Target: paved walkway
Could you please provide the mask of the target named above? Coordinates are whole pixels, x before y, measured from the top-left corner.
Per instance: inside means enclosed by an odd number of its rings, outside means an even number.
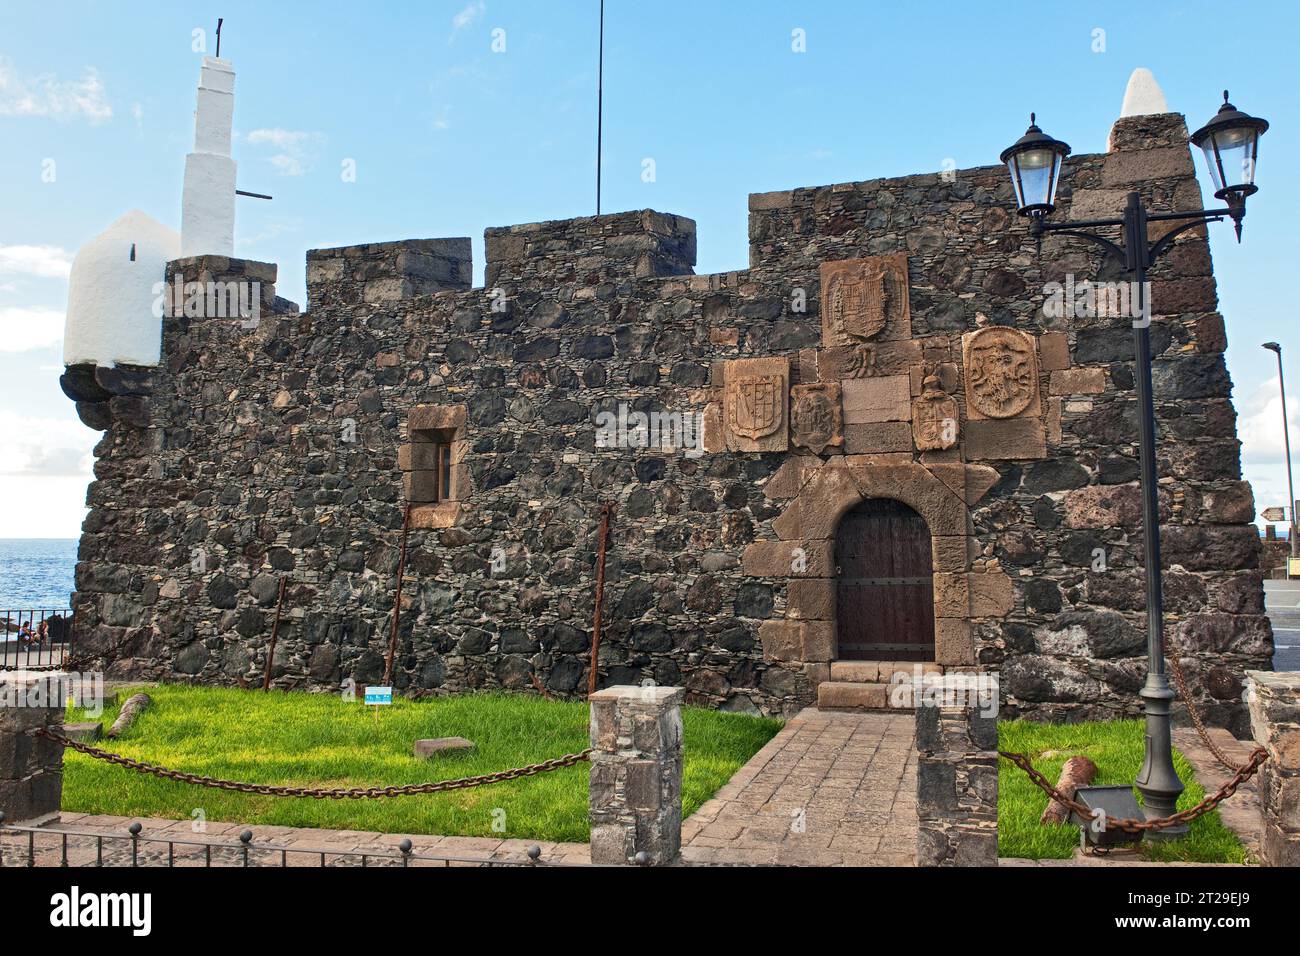
[[[809,707],[787,722],[786,726],[683,825],[683,857],[687,862],[725,864],[865,866],[914,866],[917,835],[915,725],[912,713],[822,712]]]
[[[911,713],[820,712],[810,707],[796,716],[683,825],[683,858],[686,863],[724,865],[914,866],[916,840],[914,719]],[[58,866],[66,856],[69,865],[130,866],[132,859],[128,827],[136,821],[142,825],[135,861],[142,866],[190,865],[242,866],[244,857],[238,834],[248,828],[253,834],[247,863],[256,866],[362,866],[361,854],[370,853],[365,866],[399,866],[398,843],[410,838],[413,855],[440,858],[410,861],[411,866],[483,866],[528,864],[528,848],[539,846],[542,864],[586,864],[590,861],[588,844],[319,829],[209,822],[196,834],[191,821],[66,813],[34,837],[35,865]],[[28,835],[6,833],[0,840],[4,866],[27,863]]]
[[[1253,858],[1258,859],[1262,824],[1257,775],[1240,786],[1234,795],[1219,805],[1218,812],[1223,823],[1236,834]],[[1224,769],[1200,738],[1193,727],[1175,728],[1172,733],[1174,745],[1193,766],[1196,779],[1208,794],[1212,794],[1234,775]],[[1208,733],[1220,749],[1234,762],[1245,764],[1256,745],[1253,741],[1239,741],[1225,728],[1209,728]]]
[[[137,821],[142,825],[136,859],[139,866],[167,866],[170,855],[174,866],[243,866],[243,855],[239,835],[245,828],[253,833],[248,860],[249,866],[361,867],[361,854],[376,854],[365,861],[367,867],[401,865],[399,845],[404,838],[412,841],[410,866],[493,866],[529,864],[528,849],[537,845],[541,850],[540,862],[564,865],[589,863],[588,844],[373,832],[207,822],[203,833],[193,831],[192,821],[84,814],[64,812],[58,822],[47,825],[34,838],[34,865],[59,866],[65,852],[70,866],[94,866],[101,859],[104,866],[131,866],[132,858],[128,826]],[[27,865],[29,847],[28,835],[10,832],[0,837],[3,866]],[[100,846],[96,833],[105,837]]]

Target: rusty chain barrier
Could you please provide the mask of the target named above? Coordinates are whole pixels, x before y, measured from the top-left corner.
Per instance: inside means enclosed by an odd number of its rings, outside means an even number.
[[[179,771],[136,760],[92,746],[46,728],[30,730],[31,735],[44,738],[97,759],[148,775],[179,782],[228,791],[261,795],[323,799],[367,799],[429,794],[460,790],[523,778],[572,766],[590,759],[592,748],[527,766],[468,778],[386,787],[330,788],[313,788],[266,785],[227,780]]]
[[[1192,701],[1192,696],[1176,648],[1171,646],[1167,650],[1166,656],[1170,665],[1173,678],[1180,697],[1186,704],[1189,716],[1200,738],[1221,765],[1229,771],[1238,772],[1244,769],[1244,765],[1237,765],[1218,747],[1210,737],[1199,713]]]
[[[1191,822],[1216,808],[1219,803],[1233,795],[1242,783],[1250,779],[1269,757],[1264,747],[1256,747],[1245,764],[1237,765],[1213,742],[1194,703],[1176,649],[1171,646],[1165,650],[1178,692],[1201,740],[1224,768],[1234,772],[1234,776],[1223,784],[1217,791],[1192,807],[1168,817],[1151,820],[1105,817],[1104,825],[1132,835],[1159,830]],[[1036,786],[1051,798],[1085,819],[1092,819],[1095,811],[1058,790],[1042,773],[1035,769],[1026,754],[998,750],[999,756],[1011,762],[1025,772]]]
[[[1268,756],[1264,748],[1259,748],[1252,753],[1251,760],[1217,791],[1192,807],[1168,817],[1151,820],[1105,817],[1104,827],[1112,828],[1134,835],[1147,831],[1159,830],[1190,822],[1216,808],[1219,803],[1233,795],[1240,785],[1254,775]],[[999,751],[999,756],[1013,763],[1025,772],[1034,784],[1052,799],[1059,802],[1085,819],[1093,819],[1093,810],[1059,791],[1035,768],[1025,754]]]

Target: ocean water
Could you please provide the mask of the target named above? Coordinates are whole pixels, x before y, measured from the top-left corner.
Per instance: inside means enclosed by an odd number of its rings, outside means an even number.
[[[74,575],[78,544],[77,539],[0,539],[0,609],[67,609],[74,586]]]

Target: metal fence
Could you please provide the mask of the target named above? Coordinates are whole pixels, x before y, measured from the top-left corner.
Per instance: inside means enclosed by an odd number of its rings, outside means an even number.
[[[280,867],[299,866],[322,867],[565,867],[590,866],[583,862],[544,859],[542,848],[537,845],[527,848],[525,858],[460,856],[414,851],[412,840],[403,838],[393,850],[325,848],[255,841],[250,830],[243,831],[236,842],[177,838],[166,834],[144,834],[141,823],[133,823],[121,833],[63,827],[55,828],[5,825],[0,814],[0,868],[9,867]]]
[[[51,668],[60,666],[73,652],[72,610],[64,608],[32,609],[0,609],[0,669]]]

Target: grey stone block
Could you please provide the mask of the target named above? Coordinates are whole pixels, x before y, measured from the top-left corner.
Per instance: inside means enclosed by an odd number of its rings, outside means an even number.
[[[415,741],[413,754],[417,757],[427,759],[441,754],[469,752],[475,748],[475,744],[470,740],[460,737],[448,737],[446,738],[423,739]]]

